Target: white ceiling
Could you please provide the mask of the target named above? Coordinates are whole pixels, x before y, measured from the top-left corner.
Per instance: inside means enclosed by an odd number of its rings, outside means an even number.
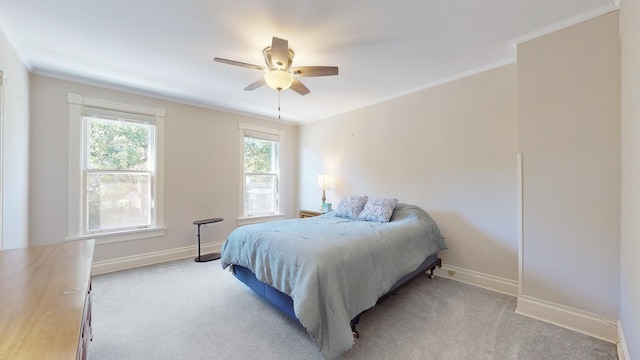
[[[261,71],[212,62],[215,56],[263,66],[262,48],[270,45],[272,36],[288,39],[289,45],[296,53],[293,66],[316,65],[339,66],[339,76],[299,78],[312,92],[302,97],[290,89],[281,93],[282,121],[303,123],[342,113],[417,90],[479,70],[514,61],[515,55],[514,41],[571,24],[616,9],[618,0],[357,0],[353,1],[335,0],[108,0],[0,0],[0,30],[11,43],[29,70],[34,73],[79,81],[187,103],[270,118],[277,118],[278,92],[265,86],[253,91],[243,91],[244,87],[262,77]]]

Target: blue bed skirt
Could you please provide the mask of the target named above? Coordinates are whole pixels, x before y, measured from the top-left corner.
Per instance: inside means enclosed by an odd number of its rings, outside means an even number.
[[[254,274],[248,269],[238,265],[234,265],[233,268],[234,275],[259,295],[282,311],[297,322],[300,322],[295,315],[293,308],[293,300],[286,294],[258,280]]]
[[[246,268],[238,265],[234,265],[233,270],[236,277],[259,295],[279,309],[294,320],[299,323],[293,309],[293,300],[286,294],[257,279],[253,272]],[[399,288],[407,283],[419,275],[429,270],[433,271],[436,266],[441,266],[441,262],[436,253],[430,256],[415,270],[399,279],[391,288],[389,292],[381,297],[378,302],[394,292]]]

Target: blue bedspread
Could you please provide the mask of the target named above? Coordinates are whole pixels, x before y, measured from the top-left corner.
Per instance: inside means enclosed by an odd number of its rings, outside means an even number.
[[[390,222],[385,224],[345,219],[335,216],[333,212],[311,218],[288,220],[243,226],[233,231],[222,247],[221,260],[223,268],[236,264],[250,269],[258,279],[287,294],[293,299],[296,316],[312,337],[325,358],[331,359],[337,357],[354,344],[350,324],[352,318],[375,305],[378,298],[386,293],[399,278],[418,268],[425,258],[446,247],[436,224],[426,212],[417,206],[402,204],[397,204]]]

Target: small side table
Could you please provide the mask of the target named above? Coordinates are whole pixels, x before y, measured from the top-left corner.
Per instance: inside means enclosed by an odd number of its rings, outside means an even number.
[[[214,253],[203,255],[201,255],[200,250],[201,246],[200,239],[200,226],[212,223],[219,222],[225,220],[222,218],[209,218],[211,219],[198,220],[193,222],[193,224],[198,226],[197,230],[198,248],[198,256],[194,260],[197,262],[206,262],[218,259],[222,256],[218,253]]]
[[[304,210],[300,210],[299,213],[299,218],[305,218],[318,216],[323,214],[324,213],[320,211]]]

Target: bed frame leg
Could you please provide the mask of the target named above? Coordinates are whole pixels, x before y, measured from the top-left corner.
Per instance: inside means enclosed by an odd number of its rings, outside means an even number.
[[[360,316],[356,316],[355,318],[351,320],[351,327],[352,333],[354,340],[359,338],[359,334],[357,330],[356,331],[356,326],[359,322],[360,318]]]
[[[435,270],[436,266],[439,268],[443,267],[442,266],[442,262],[441,259],[438,258],[437,262],[428,270],[430,271],[427,275],[429,279],[433,279],[434,277],[433,271]]]

